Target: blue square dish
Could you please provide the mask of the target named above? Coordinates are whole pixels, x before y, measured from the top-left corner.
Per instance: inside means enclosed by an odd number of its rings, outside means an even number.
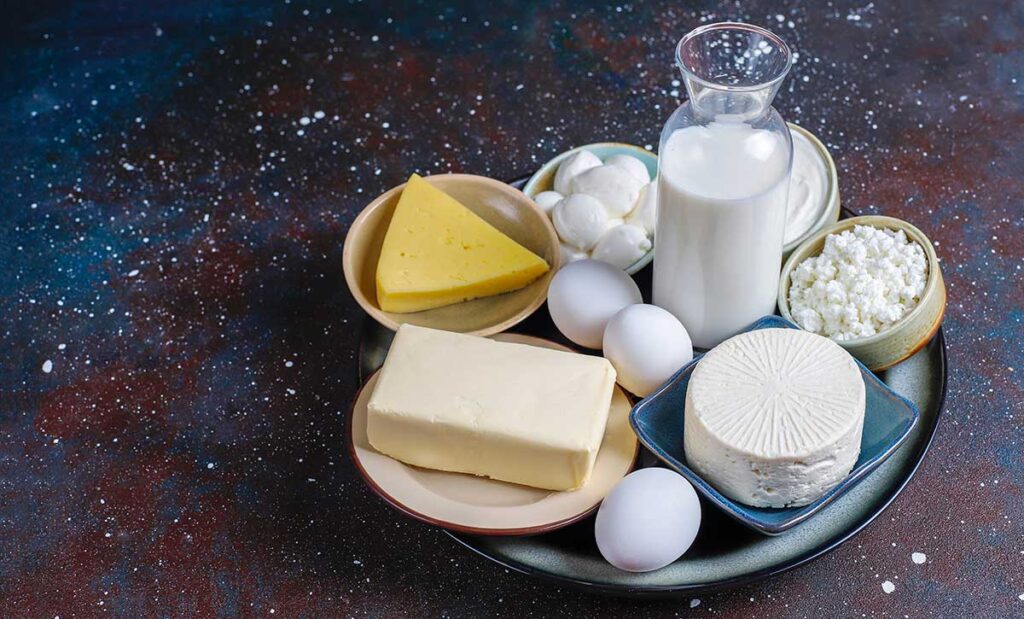
[[[633,408],[630,417],[631,424],[641,443],[670,467],[688,479],[701,494],[740,523],[767,535],[778,535],[811,517],[856,485],[895,451],[907,437],[919,419],[919,412],[913,404],[892,390],[858,361],[866,388],[866,409],[859,458],[850,474],[835,487],[817,500],[807,506],[781,509],[761,508],[741,504],[723,495],[687,466],[683,445],[685,395],[692,371],[702,358],[702,354],[697,356],[656,391]],[[747,331],[770,328],[800,328],[778,316],[766,316],[750,326]]]

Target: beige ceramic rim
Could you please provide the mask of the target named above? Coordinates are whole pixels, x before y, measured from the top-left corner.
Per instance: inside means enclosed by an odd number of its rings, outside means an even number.
[[[937,255],[931,242],[923,232],[908,222],[893,217],[866,215],[842,220],[822,230],[802,243],[790,256],[784,265],[781,274],[777,300],[781,316],[795,323],[788,304],[788,294],[791,274],[798,264],[808,257],[819,254],[828,235],[850,229],[857,225],[863,225],[894,230],[903,230],[910,239],[921,245],[925,252],[928,271],[928,279],[918,305],[886,331],[867,337],[836,342],[873,371],[886,369],[908,358],[928,343],[937,332],[944,315],[946,303],[946,292]]]
[[[800,245],[825,227],[838,221],[841,213],[841,204],[838,181],[838,173],[833,158],[825,145],[810,131],[793,123],[787,123],[790,130],[800,134],[812,144],[825,162],[828,176],[828,187],[825,198],[825,206],[815,222],[804,234],[784,246],[783,253],[783,262]]]
[[[370,488],[391,505],[409,516],[430,524],[465,533],[484,535],[532,535],[564,527],[590,515],[620,479],[632,470],[639,450],[639,443],[629,424],[630,400],[619,386],[615,385],[606,431],[589,482],[577,490],[560,492],[533,488],[464,474],[429,470],[405,464],[375,451],[366,438],[367,404],[379,373],[374,373],[364,384],[353,403],[349,418],[348,446],[351,459]],[[515,334],[497,334],[494,339],[569,351],[567,347],[539,338]]]
[[[344,277],[351,294],[364,311],[383,326],[391,330],[397,330],[404,322],[393,318],[377,306],[374,300],[367,298],[359,288],[358,276],[353,265],[353,253],[355,244],[348,241],[356,235],[364,233],[365,224],[375,210],[385,204],[396,194],[400,193],[407,184],[403,183],[380,195],[368,204],[353,221],[346,235],[342,257]],[[503,194],[516,204],[533,211],[544,223],[548,245],[553,248],[549,262],[551,267],[548,273],[540,276],[549,280],[558,269],[560,264],[560,248],[557,234],[548,217],[531,199],[525,198],[523,193],[507,184],[487,177],[467,174],[445,174],[436,176],[455,181],[464,180],[486,185]],[[539,288],[532,301],[512,316],[488,327],[464,332],[471,335],[486,336],[505,331],[528,317],[546,301],[547,286]],[[435,176],[423,177],[428,180]]]

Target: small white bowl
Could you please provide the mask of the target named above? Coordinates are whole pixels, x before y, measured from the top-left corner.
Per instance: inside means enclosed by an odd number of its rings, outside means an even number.
[[[611,156],[621,154],[634,156],[645,164],[652,179],[656,178],[658,170],[658,162],[657,155],[641,147],[624,143],[610,142],[602,142],[582,146],[562,153],[544,164],[527,182],[522,191],[532,200],[538,194],[552,189],[555,175],[561,163],[574,154],[581,150],[586,150],[591,152],[603,161]],[[624,270],[632,276],[652,262],[654,255],[656,241],[652,241],[652,249],[634,263]]]

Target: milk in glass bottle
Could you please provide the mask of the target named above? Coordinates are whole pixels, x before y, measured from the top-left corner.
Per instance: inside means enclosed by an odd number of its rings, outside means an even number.
[[[678,44],[675,59],[683,75],[689,99],[671,115],[662,132],[659,151],[658,204],[653,290],[653,302],[673,313],[687,329],[695,346],[709,348],[738,332],[757,319],[774,311],[780,275],[792,157],[792,141],[787,125],[770,103],[791,66],[791,52],[782,39],[763,28],[741,23],[717,23],[700,27],[686,35]]]

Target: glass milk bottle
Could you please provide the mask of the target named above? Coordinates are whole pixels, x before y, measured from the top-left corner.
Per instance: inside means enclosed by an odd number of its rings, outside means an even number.
[[[662,131],[659,150],[658,203],[653,289],[653,302],[674,314],[685,325],[695,346],[709,348],[735,334],[760,317],[774,312],[780,273],[793,147],[788,127],[771,102],[791,66],[791,52],[783,40],[765,29],[742,23],[717,23],[694,29],[678,43],[676,58],[690,98],[671,115]]]

